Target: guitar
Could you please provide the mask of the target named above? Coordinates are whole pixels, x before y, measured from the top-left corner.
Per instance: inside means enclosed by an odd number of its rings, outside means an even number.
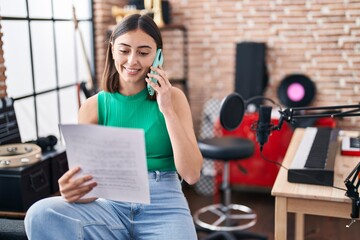
[[[78,20],[76,16],[76,12],[74,4],[73,6],[73,20],[75,28],[75,31],[79,34],[82,51],[86,64],[88,76],[88,80],[78,83],[78,99],[79,107],[81,104],[80,96],[81,90],[87,99],[88,98],[92,96],[96,93],[95,86],[94,88],[96,80],[92,73],[89,59],[86,52],[83,35],[80,29],[78,24]]]

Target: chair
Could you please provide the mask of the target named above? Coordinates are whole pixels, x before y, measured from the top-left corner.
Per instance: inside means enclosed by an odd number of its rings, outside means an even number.
[[[255,212],[250,208],[243,205],[231,203],[231,191],[229,179],[229,167],[230,161],[245,159],[251,156],[254,152],[254,144],[251,140],[234,136],[225,136],[223,137],[215,137],[201,140],[197,143],[204,158],[221,161],[224,163],[223,172],[223,179],[221,188],[222,192],[222,203],[209,205],[199,209],[194,214],[194,221],[198,231],[203,231],[211,233],[203,239],[205,240],[226,239],[267,239],[266,237],[256,234],[243,231],[255,225],[257,216]],[[234,92],[224,99],[220,111],[220,121],[222,126],[229,130],[235,129],[240,123],[243,117],[245,106],[241,96]],[[235,110],[240,109],[240,111]]]

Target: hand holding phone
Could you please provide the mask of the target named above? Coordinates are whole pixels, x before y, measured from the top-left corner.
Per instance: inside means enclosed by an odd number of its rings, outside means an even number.
[[[158,49],[156,55],[156,56],[152,65],[152,67],[158,67],[162,65],[164,60],[163,56],[162,51],[161,49]],[[147,84],[148,91],[151,96],[153,96],[155,91],[154,90],[151,86],[150,84]],[[152,82],[157,83],[157,79],[153,78],[150,78]],[[150,74],[157,74],[156,72],[151,70]]]

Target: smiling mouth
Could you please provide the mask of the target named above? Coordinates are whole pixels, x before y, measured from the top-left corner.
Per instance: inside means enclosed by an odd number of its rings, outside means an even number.
[[[125,68],[126,71],[130,74],[135,74],[139,72],[141,70],[137,69],[133,69]]]

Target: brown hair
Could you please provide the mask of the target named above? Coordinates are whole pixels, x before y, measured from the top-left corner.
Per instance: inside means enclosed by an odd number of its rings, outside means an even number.
[[[132,14],[124,18],[116,27],[113,31],[109,39],[107,50],[104,70],[102,78],[102,90],[113,93],[120,91],[119,75],[115,67],[114,61],[112,55],[112,45],[117,37],[130,31],[140,29],[146,33],[154,39],[156,43],[158,49],[162,48],[162,39],[160,31],[153,19],[147,15],[136,14]]]

